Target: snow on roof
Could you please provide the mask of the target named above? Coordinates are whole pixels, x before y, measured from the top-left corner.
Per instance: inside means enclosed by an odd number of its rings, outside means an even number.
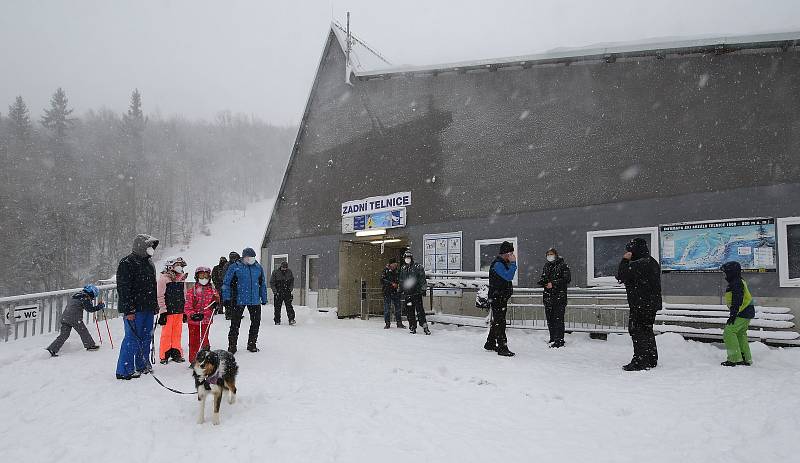
[[[765,43],[784,42],[800,42],[800,31],[726,37],[670,38],[649,39],[627,42],[618,42],[592,45],[584,47],[568,48],[556,48],[543,53],[535,54],[428,65],[387,67],[385,63],[381,68],[353,68],[357,76],[371,76],[417,72],[429,72],[448,69],[486,67],[508,63],[528,63],[545,60],[549,61],[590,56],[600,56],[614,54],[631,54],[671,50],[714,47],[719,46],[740,46]],[[347,43],[340,38],[342,44]]]

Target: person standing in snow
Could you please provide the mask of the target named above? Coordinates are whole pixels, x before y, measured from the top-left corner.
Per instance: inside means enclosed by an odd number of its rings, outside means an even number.
[[[210,327],[213,322],[213,317],[215,310],[215,306],[219,305],[219,295],[212,286],[210,278],[212,272],[208,267],[200,266],[195,270],[195,284],[186,290],[185,299],[185,314],[187,318],[189,339],[189,363],[194,364],[199,349],[210,349],[209,338]]]
[[[516,257],[514,253],[514,248],[512,243],[505,241],[500,245],[499,254],[491,264],[489,272],[489,287],[488,296],[491,313],[491,323],[484,349],[497,352],[498,355],[509,357],[516,355],[508,349],[506,331],[506,317],[508,301],[513,294],[513,279],[517,269]]]
[[[727,366],[736,366],[741,365],[750,366],[752,362],[752,357],[749,346],[747,333],[750,322],[755,316],[755,309],[753,298],[745,281],[741,275],[742,270],[739,262],[731,261],[720,266],[728,284],[724,296],[725,302],[731,312],[723,332],[723,339],[727,352],[727,359],[720,365]]]
[[[385,325],[384,329],[389,329],[391,326],[391,311],[393,305],[394,307],[395,317],[396,323],[398,328],[405,328],[402,322],[402,313],[400,297],[398,264],[395,258],[391,258],[389,262],[382,271],[381,281],[383,292],[383,299],[384,317]]]
[[[91,301],[99,297],[100,290],[93,284],[84,286],[83,290],[73,295],[67,305],[61,317],[61,326],[59,335],[46,349],[52,357],[58,356],[58,352],[70,335],[73,327],[81,338],[83,344],[87,351],[94,351],[99,349],[88,330],[83,321],[83,311],[91,313],[96,312],[105,308],[105,305],[101,300],[94,306]]]
[[[229,321],[231,312],[232,314],[234,302],[230,302],[232,301],[236,301],[237,297],[237,291],[236,282],[234,281],[230,287],[231,297],[230,301],[228,303],[223,302],[225,317]],[[229,267],[240,260],[240,255],[234,251],[229,252],[229,258],[227,262],[222,269],[223,283],[224,285],[224,278],[228,271]],[[222,294],[222,289],[220,286],[219,293]]]
[[[278,269],[273,270],[270,279],[270,286],[273,292],[274,302],[274,321],[275,325],[281,325],[281,306],[285,303],[289,325],[295,325],[295,312],[292,305],[292,290],[294,286],[294,278],[292,272],[288,266],[288,262],[284,261],[280,265]]]
[[[213,267],[211,274],[211,280],[214,288],[218,295],[221,293],[221,288],[223,283],[225,272],[224,274],[225,267],[228,261],[223,255],[219,259],[219,264]],[[218,304],[216,311],[217,315],[223,313],[223,308],[221,304]]]
[[[164,268],[159,277],[157,284],[159,312],[158,324],[162,326],[159,348],[160,364],[167,364],[170,359],[179,363],[185,362],[182,352],[182,329],[184,320],[186,316],[184,312],[185,305],[184,286],[184,281],[187,275],[183,270],[187,264],[182,257],[171,257],[166,260]]]
[[[147,234],[138,234],[134,240],[132,253],[121,260],[117,269],[116,276],[118,299],[118,309],[124,316],[125,335],[121,345],[116,371],[117,379],[128,380],[153,371],[149,360],[154,316],[158,312],[157,289],[155,269],[151,259],[160,241]]]
[[[635,371],[646,370],[657,367],[658,355],[657,348],[653,326],[655,322],[656,312],[662,308],[661,281],[661,269],[659,264],[650,254],[647,242],[642,238],[636,237],[626,245],[626,250],[620,263],[616,278],[625,285],[630,313],[629,318],[629,331],[633,345],[634,353],[630,363],[622,367],[626,371]]]
[[[247,350],[251,352],[258,352],[259,350],[256,345],[260,325],[261,313],[261,305],[267,304],[267,292],[264,272],[262,266],[255,260],[256,252],[251,248],[244,248],[242,255],[242,259],[229,265],[222,285],[222,300],[232,306],[230,317],[231,322],[229,334],[229,343],[228,352],[236,353],[240,325],[243,317],[244,309],[248,309],[250,317],[250,326],[247,346]],[[235,284],[236,290],[235,296],[231,291]]]
[[[567,291],[571,278],[570,269],[562,258],[554,248],[550,248],[546,253],[546,259],[538,285],[543,287],[543,301],[550,338],[548,342],[551,348],[559,348],[564,346],[564,320],[567,303]]]
[[[427,324],[423,301],[423,297],[427,288],[427,281],[425,271],[422,265],[414,261],[412,253],[410,249],[405,251],[403,256],[404,262],[400,270],[399,279],[404,305],[406,307],[410,333],[415,335],[418,321],[426,335],[432,334]]]

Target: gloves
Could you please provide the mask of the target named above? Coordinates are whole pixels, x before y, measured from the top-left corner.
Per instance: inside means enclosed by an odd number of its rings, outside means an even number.
[[[159,324],[157,325],[165,326],[167,322],[167,314],[165,313],[163,313],[159,315],[157,323]]]
[[[190,318],[193,321],[202,321],[204,318],[204,314],[199,312],[191,315]]]
[[[96,305],[97,310],[101,310],[105,309],[106,306],[104,302],[101,302]]]
[[[728,319],[726,323],[726,325],[733,325],[737,317],[735,316],[737,315],[731,315]]]

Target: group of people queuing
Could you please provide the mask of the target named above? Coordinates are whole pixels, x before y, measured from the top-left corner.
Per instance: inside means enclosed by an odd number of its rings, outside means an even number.
[[[418,325],[422,327],[424,334],[431,335],[423,304],[423,298],[427,289],[427,281],[424,267],[414,260],[411,250],[406,250],[403,255],[403,264],[399,266],[396,259],[392,258],[382,271],[381,280],[384,299],[384,329],[391,329],[392,308],[394,311],[394,316],[397,328],[406,328],[402,320],[403,312],[405,312],[409,323],[408,329],[411,334],[416,334]]]
[[[637,237],[628,242],[619,264],[616,279],[625,286],[628,305],[630,310],[628,328],[633,344],[633,356],[630,362],[622,367],[625,371],[650,370],[658,365],[658,351],[653,327],[657,312],[662,309],[661,272],[660,263],[651,256],[646,240]],[[729,316],[722,334],[728,357],[721,365],[726,366],[752,365],[752,356],[748,345],[747,330],[751,320],[755,315],[754,300],[742,275],[741,265],[733,260],[722,265],[721,269],[728,284],[724,297],[729,310]],[[513,293],[513,281],[517,268],[513,244],[507,241],[501,244],[499,254],[491,264],[489,272],[488,299],[491,317],[489,333],[484,348],[499,355],[511,357],[515,354],[509,350],[506,332],[506,315],[508,303]],[[551,348],[564,347],[564,320],[567,303],[567,290],[572,277],[569,267],[555,249],[551,248],[545,254],[546,261],[537,284],[543,288],[543,301],[550,338],[548,343]]]

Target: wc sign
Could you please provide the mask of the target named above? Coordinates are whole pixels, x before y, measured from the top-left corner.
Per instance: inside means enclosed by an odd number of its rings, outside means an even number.
[[[38,319],[39,311],[39,307],[37,303],[36,305],[30,305],[7,308],[4,315],[4,321],[6,325],[10,325],[19,322]]]

